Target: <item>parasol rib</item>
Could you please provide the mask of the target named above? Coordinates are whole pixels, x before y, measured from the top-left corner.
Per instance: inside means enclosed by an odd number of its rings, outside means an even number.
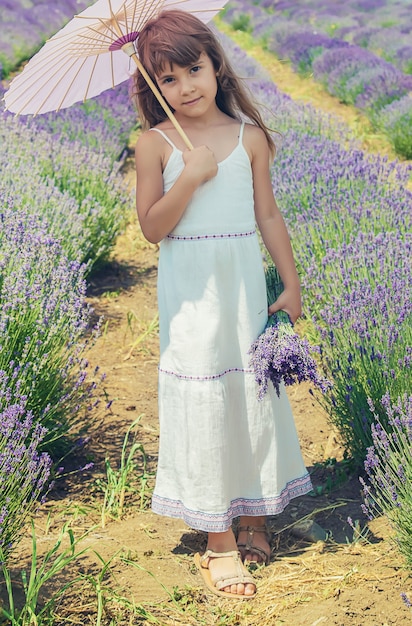
[[[90,86],[94,73],[98,59],[98,55],[97,54],[94,60],[93,67],[93,68],[90,73],[89,79],[87,85],[85,93],[83,100],[85,101],[87,99]]]

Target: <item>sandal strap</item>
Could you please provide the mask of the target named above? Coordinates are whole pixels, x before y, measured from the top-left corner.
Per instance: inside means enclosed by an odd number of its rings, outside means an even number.
[[[204,561],[209,558],[215,558],[234,557],[232,558],[240,557],[240,553],[237,550],[225,552],[216,552],[209,549],[207,549],[203,555],[200,558],[202,565]]]
[[[246,544],[238,544],[238,547],[241,549],[245,552],[249,552],[252,554],[256,554],[262,558],[263,562],[267,564],[270,559],[270,552],[266,551],[262,548],[257,547],[257,546]]]
[[[252,546],[254,533],[264,533],[268,542],[272,541],[271,540],[271,536],[266,526],[255,527],[253,526],[240,526],[238,529],[238,533],[244,531],[248,533],[247,545],[251,544],[250,545],[251,548]]]
[[[235,567],[231,570],[235,569],[235,574],[231,576],[224,575],[214,578],[212,576],[212,582],[218,590],[220,590],[232,585],[241,583],[244,584],[256,584],[252,576],[245,569],[242,563],[240,551],[219,552],[218,553],[208,549],[200,559],[202,567],[205,560],[209,558],[217,558],[232,557]]]
[[[239,549],[245,552],[248,552],[256,554],[262,558],[264,563],[268,564],[270,557],[270,551],[265,551],[264,549],[254,545],[253,539],[255,533],[264,533],[268,542],[270,542],[271,538],[266,526],[261,526],[257,527],[251,526],[240,526],[238,529],[238,533],[244,531],[248,533],[246,542],[237,544]]]
[[[238,575],[236,577],[228,578],[219,577],[218,579],[212,579],[215,586],[219,591],[223,589],[232,585],[243,584],[252,584],[256,587],[256,582],[250,575],[246,575],[242,572]]]
[[[253,526],[239,526],[238,528],[238,532],[246,531],[250,533],[255,532],[262,532],[268,534],[268,531],[266,526],[261,526],[257,527]]]

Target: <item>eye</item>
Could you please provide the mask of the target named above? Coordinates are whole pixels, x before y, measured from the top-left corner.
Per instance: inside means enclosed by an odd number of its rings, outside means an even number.
[[[192,67],[190,71],[192,72],[190,73],[198,73],[196,72],[200,71],[201,67],[202,66],[196,65]]]

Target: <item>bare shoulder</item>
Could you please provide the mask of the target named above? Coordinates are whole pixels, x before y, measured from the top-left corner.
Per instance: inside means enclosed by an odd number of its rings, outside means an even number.
[[[247,123],[244,130],[244,145],[250,157],[252,162],[257,155],[264,155],[268,154],[269,149],[266,137],[262,129],[257,126],[253,124]]]
[[[142,133],[138,138],[136,144],[136,151],[142,152],[147,150],[154,151],[159,150],[162,145],[162,138],[160,134],[151,130],[149,130]]]
[[[159,132],[147,131],[140,135],[136,143],[135,150],[135,154],[136,168],[140,170],[158,168],[162,169],[162,165],[165,158],[165,142]]]

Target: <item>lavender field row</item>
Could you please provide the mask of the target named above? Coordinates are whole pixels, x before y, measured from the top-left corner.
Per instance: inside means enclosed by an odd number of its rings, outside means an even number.
[[[129,96],[129,86],[124,84],[88,102],[60,112],[36,117],[15,117],[0,109],[0,458],[0,561],[4,561],[15,546],[26,522],[48,484],[54,464],[70,447],[80,445],[80,425],[93,418],[104,376],[99,370],[89,371],[86,351],[98,334],[100,322],[96,321],[86,299],[88,276],[107,259],[118,235],[130,218],[133,202],[121,172],[131,131],[136,126],[136,115]],[[54,25],[55,30],[67,16],[70,3],[61,3],[66,12]],[[0,100],[6,86],[0,84]]]
[[[365,511],[369,516],[384,511],[394,526],[399,547],[407,562],[412,563],[409,522],[412,502],[412,494],[405,487],[405,477],[412,475],[411,449],[412,445],[410,372],[412,363],[412,193],[408,188],[412,166],[362,151],[350,134],[330,117],[310,107],[298,104],[279,91],[239,49],[225,38],[225,49],[230,51],[242,75],[252,76],[249,86],[257,100],[263,103],[267,123],[281,133],[279,150],[273,166],[273,189],[288,224],[304,290],[304,314],[308,323],[310,340],[319,345],[324,373],[334,386],[318,398],[336,427],[349,455],[361,468],[364,463],[370,483],[364,481]]]
[[[376,129],[385,134],[398,154],[408,159],[412,158],[412,48],[411,40],[412,16],[406,2],[386,0],[371,0],[341,4],[327,0],[316,4],[311,0],[298,3],[283,1],[274,4],[268,1],[232,0],[224,13],[224,19],[235,29],[246,30],[265,47],[281,59],[289,61],[299,74],[312,76],[343,103],[354,105],[369,117]],[[375,41],[377,45],[365,46],[368,41]]]
[[[334,0],[303,0],[296,2],[289,0],[281,0],[275,3],[271,0],[259,0],[258,4],[281,21],[287,21],[290,32],[299,31],[304,27],[310,26],[316,34],[323,33],[334,39],[348,42],[365,49],[369,50],[392,64],[406,74],[412,74],[412,28],[411,5],[409,0],[349,0],[343,4]]]

